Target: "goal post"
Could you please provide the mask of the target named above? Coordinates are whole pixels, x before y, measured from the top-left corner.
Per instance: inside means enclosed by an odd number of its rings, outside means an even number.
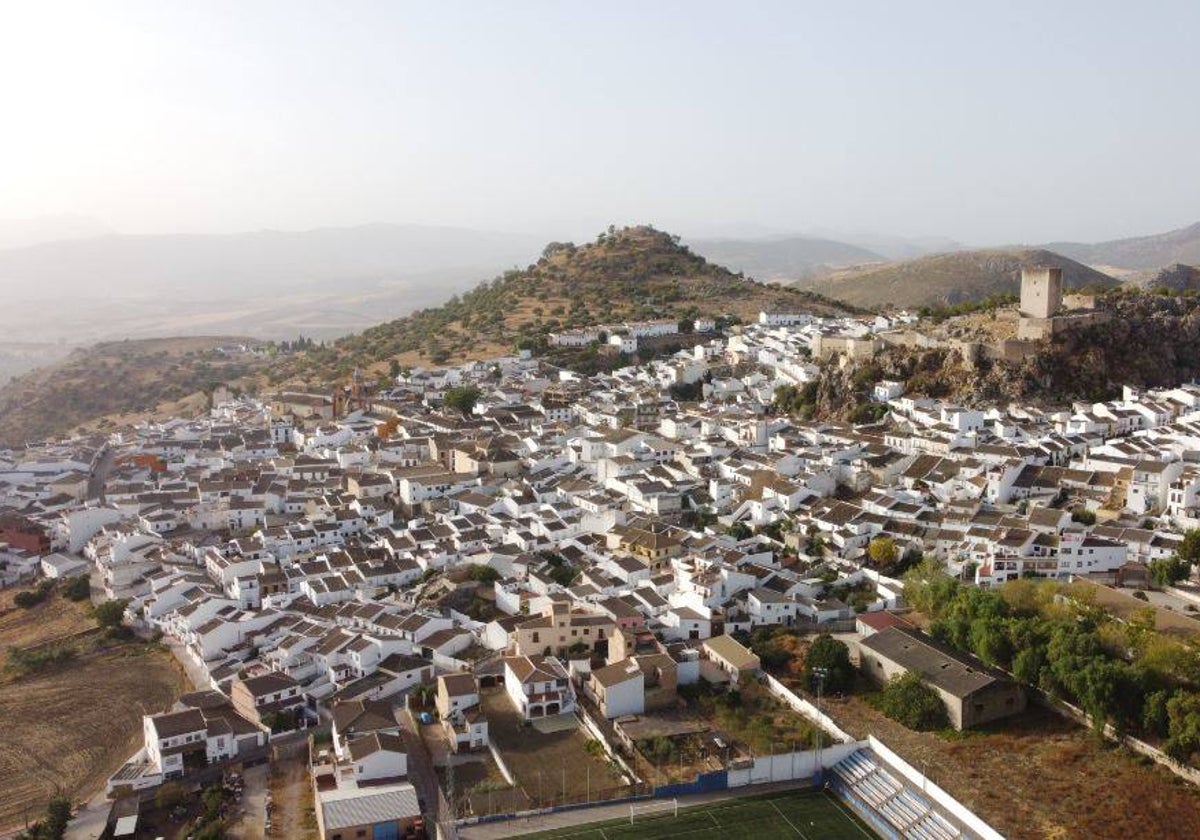
[[[645,818],[671,816],[678,817],[678,802],[675,798],[668,800],[655,800],[630,804],[630,823],[633,824],[637,818]]]

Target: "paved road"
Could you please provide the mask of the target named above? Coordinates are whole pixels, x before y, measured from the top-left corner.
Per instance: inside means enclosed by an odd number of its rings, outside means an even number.
[[[104,831],[112,804],[102,790],[88,802],[85,808],[80,809],[68,825],[64,835],[64,840],[98,840]]]
[[[107,449],[89,478],[87,493],[88,500],[99,499],[101,503],[105,501],[104,493],[107,480],[115,465],[115,454],[111,449]]]

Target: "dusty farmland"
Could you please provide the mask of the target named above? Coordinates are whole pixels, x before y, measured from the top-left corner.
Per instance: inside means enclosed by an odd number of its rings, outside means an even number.
[[[75,801],[90,797],[142,742],[141,714],[165,710],[189,686],[174,658],[163,649],[137,642],[87,649],[73,660],[18,679],[10,675],[0,676],[0,717],[5,735],[0,741],[0,831],[39,817],[48,799],[60,788]],[[32,610],[11,611],[13,591],[0,593],[0,651],[59,638],[94,625],[80,606],[55,596]]]

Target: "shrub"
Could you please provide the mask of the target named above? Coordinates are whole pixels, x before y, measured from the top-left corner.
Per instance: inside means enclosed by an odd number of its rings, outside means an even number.
[[[948,725],[948,718],[945,706],[936,691],[923,683],[918,675],[911,671],[891,679],[879,696],[878,701],[880,710],[889,717],[907,727],[919,731],[925,731],[942,728]]]
[[[471,570],[470,575],[472,580],[486,584],[490,584],[500,579],[501,575],[496,569],[486,565],[474,565]]]
[[[72,601],[84,601],[90,599],[90,581],[87,575],[82,575],[69,579],[65,584],[62,591],[63,596]]]
[[[94,608],[93,615],[100,627],[110,630],[121,626],[128,601],[122,599],[103,602]]]
[[[14,604],[24,609],[29,609],[46,600],[55,586],[53,580],[42,580],[34,589],[21,591],[14,598]]]
[[[183,803],[187,798],[187,793],[183,786],[177,782],[168,782],[159,788],[155,795],[155,804],[157,808],[164,811],[168,811]]]

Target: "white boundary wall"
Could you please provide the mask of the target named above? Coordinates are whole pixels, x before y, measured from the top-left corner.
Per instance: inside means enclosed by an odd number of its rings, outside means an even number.
[[[959,820],[966,828],[975,833],[983,840],[1006,840],[1003,836],[940,787],[933,783],[871,734],[868,739],[869,746],[889,767],[902,775],[923,792],[921,793]]]
[[[825,731],[842,743],[850,743],[857,741],[839,728],[833,720],[823,713],[818,711],[814,705],[798,696],[772,676],[764,673],[763,682],[773,694],[787,704],[795,711],[815,722]]]
[[[755,784],[764,784],[802,779],[811,779],[817,768],[817,750],[808,750],[756,757],[751,767],[728,770],[728,786],[732,788]],[[852,753],[866,746],[866,742],[851,741],[831,745],[820,750],[820,763],[823,768],[830,768]]]

